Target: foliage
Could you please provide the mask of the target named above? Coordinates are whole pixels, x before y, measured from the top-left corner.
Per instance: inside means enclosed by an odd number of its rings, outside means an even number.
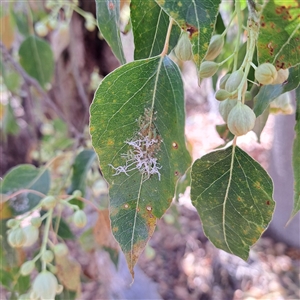
[[[293,113],[293,106],[286,93],[296,89],[297,105],[293,162],[295,181],[295,198],[292,218],[300,209],[299,186],[299,101],[300,65],[298,61],[300,26],[298,1],[291,1],[289,7],[281,0],[237,2],[233,5],[216,0],[175,1],[171,0],[96,1],[96,17],[80,8],[78,1],[57,1],[47,0],[44,8],[40,2],[33,7],[30,1],[17,5],[12,2],[3,7],[0,17],[4,27],[9,29],[1,32],[1,95],[4,100],[0,102],[1,140],[6,143],[11,136],[19,134],[24,124],[18,118],[16,112],[27,108],[22,99],[27,96],[34,110],[33,125],[41,128],[38,146],[30,152],[30,164],[18,164],[6,173],[0,184],[1,199],[0,210],[2,248],[0,254],[2,263],[0,282],[11,293],[11,299],[22,299],[38,295],[58,299],[75,299],[80,292],[81,268],[69,255],[65,241],[78,242],[85,251],[91,251],[98,246],[106,250],[117,266],[119,246],[125,254],[130,272],[134,277],[134,267],[145,246],[149,254],[153,249],[146,245],[156,227],[157,220],[163,217],[167,220],[171,215],[165,214],[170,205],[187,186],[191,186],[191,199],[200,216],[205,234],[215,246],[246,260],[251,247],[268,227],[274,210],[273,183],[266,171],[252,158],[235,144],[239,136],[253,129],[259,138],[270,113]],[[96,71],[91,76],[91,86],[98,86],[90,110],[90,136],[87,128],[80,130],[52,100],[53,77],[57,75],[56,63],[57,55],[51,47],[48,37],[55,33],[64,42],[68,42],[71,18],[75,13],[82,16],[86,30],[93,32],[99,27],[101,38],[106,40],[121,65],[102,80]],[[184,104],[184,87],[181,74],[182,62],[179,57],[193,60],[201,84],[202,78],[213,77],[216,88],[216,99],[221,100],[220,111],[225,123],[216,128],[225,143],[223,149],[215,149],[192,164],[184,136],[185,113]],[[134,61],[126,62],[121,36],[131,29],[134,37]],[[98,218],[96,225],[90,225],[85,213],[87,204],[97,210]],[[233,115],[237,107],[243,109],[243,117]],[[87,99],[83,87],[79,85],[78,90],[83,99]],[[39,275],[31,282],[30,275],[34,268]],[[52,289],[45,288],[43,277],[51,283]],[[45,104],[52,110],[50,114],[42,109]],[[222,73],[227,75],[216,84],[218,78]],[[109,187],[109,206],[107,200],[107,183]],[[222,11],[222,5],[226,6],[227,14]],[[16,12],[20,7],[25,16]],[[30,246],[36,251],[27,253]]]

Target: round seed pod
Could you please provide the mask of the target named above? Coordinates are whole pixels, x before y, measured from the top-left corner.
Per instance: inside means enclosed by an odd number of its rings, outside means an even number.
[[[58,282],[56,278],[53,274],[48,271],[42,271],[44,272],[39,273],[35,279],[33,283],[32,288],[33,292],[37,295],[38,298],[50,300],[54,300],[58,286]]]
[[[86,224],[87,223],[87,219],[86,215],[83,210],[79,210],[75,212],[73,216],[73,221],[75,226],[79,228],[83,228]]]
[[[275,80],[272,83],[272,85],[278,84],[282,84],[283,83],[288,79],[289,75],[289,69],[279,69],[277,72],[277,76]]]
[[[237,100],[225,99],[227,100],[221,101],[219,107],[219,111],[222,117],[225,122],[226,123],[227,123],[227,119],[230,112],[236,105],[237,104]]]
[[[24,227],[23,230],[26,237],[26,241],[23,245],[23,247],[29,247],[33,245],[38,239],[39,234],[39,230],[34,226],[32,225],[31,225]]]
[[[20,274],[24,276],[28,276],[27,275],[31,274],[35,267],[35,263],[32,261],[26,261],[28,262],[23,263],[20,269]]]
[[[224,36],[220,35],[213,35],[211,39],[207,52],[205,58],[207,61],[211,61],[215,59],[221,52],[223,48],[224,44]]]
[[[213,76],[217,71],[219,67],[219,65],[217,63],[209,61],[205,61],[201,63],[199,74],[200,78],[208,78]]]
[[[45,37],[48,33],[48,29],[45,23],[41,22],[37,22],[34,27],[36,32],[38,36],[43,37]]]
[[[244,75],[244,72],[240,69],[231,74],[227,80],[225,86],[225,90],[226,90],[230,93],[236,91],[242,80]]]
[[[42,203],[42,206],[46,209],[51,209],[55,207],[57,203],[57,201],[55,197],[53,196],[48,196],[44,198],[41,203]]]
[[[50,263],[54,258],[54,255],[52,251],[50,250],[46,250],[42,255],[42,260],[46,262],[46,263]]]
[[[19,300],[33,300],[30,298],[30,294],[23,294],[19,296],[18,299]]]
[[[252,130],[255,124],[256,117],[252,109],[246,105],[241,103],[242,102],[238,102],[236,106],[231,110],[228,116],[227,124],[229,129],[234,135],[239,136],[243,135]]]
[[[215,95],[215,98],[220,101],[226,100],[226,99],[230,97],[230,93],[227,91],[223,89],[221,89],[217,91]]]
[[[11,228],[19,226],[20,222],[19,220],[14,219],[10,219],[6,222],[6,226],[9,228]]]
[[[272,84],[273,82],[277,77],[277,71],[275,67],[272,64],[268,63],[263,63],[256,68],[255,73],[255,79],[261,84],[265,85]]]
[[[14,248],[18,248],[23,246],[25,244],[26,240],[26,236],[23,229],[21,228],[17,228],[13,230],[8,234],[8,238],[7,239],[10,246]]]
[[[75,198],[80,197],[82,197],[82,192],[79,190],[75,190],[72,194]]]
[[[31,225],[37,228],[38,228],[40,227],[42,222],[42,218],[38,217],[34,217],[36,218],[32,218],[31,221]]]
[[[229,73],[225,74],[220,80],[220,85],[219,83],[220,89],[225,89],[225,85],[228,79],[231,74]]]
[[[183,32],[180,37],[176,46],[174,50],[176,57],[182,61],[187,61],[192,59],[192,46],[189,37],[189,33],[187,32]]]
[[[68,251],[68,247],[65,244],[61,243],[55,245],[53,250],[55,255],[56,256],[61,257],[67,255],[69,250]]]

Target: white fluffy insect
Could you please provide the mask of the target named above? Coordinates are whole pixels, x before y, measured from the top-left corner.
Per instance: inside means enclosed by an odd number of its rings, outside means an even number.
[[[117,172],[113,176],[120,175],[118,174],[124,173],[128,176],[131,171],[137,170],[144,176],[143,180],[145,181],[149,179],[151,175],[157,174],[160,181],[161,175],[159,171],[161,168],[160,164],[157,162],[157,158],[153,158],[153,151],[148,150],[154,145],[158,145],[160,140],[152,138],[151,140],[148,136],[139,136],[141,137],[135,140],[126,141],[125,143],[132,147],[132,148],[128,153],[120,155],[126,160],[126,164],[123,166],[114,167],[111,163],[110,166]]]

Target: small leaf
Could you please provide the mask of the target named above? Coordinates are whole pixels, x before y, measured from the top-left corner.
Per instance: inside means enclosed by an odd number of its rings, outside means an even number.
[[[47,42],[35,36],[29,36],[24,40],[19,49],[20,63],[27,73],[34,78],[39,82],[41,86],[45,88],[45,85],[51,81],[53,75],[54,69],[55,64],[52,50]]]
[[[69,189],[68,190],[68,194],[72,194],[75,190],[80,190],[84,196],[86,184],[86,177],[87,173],[90,168],[96,157],[96,153],[92,150],[86,149],[79,153],[75,159],[73,166],[73,172],[71,180],[71,185]]]
[[[62,257],[56,256],[55,260],[57,269],[58,269],[57,274],[56,274],[61,284],[68,290],[76,292],[80,291],[80,278],[81,268],[78,262],[77,262],[73,259],[69,257],[64,256]]]
[[[6,271],[1,268],[0,271],[0,282],[3,287],[9,290],[10,290],[11,285],[13,281],[13,277],[12,277],[11,273]]]
[[[75,239],[75,237],[71,230],[70,229],[69,225],[62,219],[60,219],[57,235],[64,239]],[[52,219],[53,228],[55,228],[56,227],[57,217],[56,217]]]
[[[169,17],[155,1],[133,0],[131,2],[131,20],[134,37],[135,50],[134,55],[135,60],[151,57],[158,55],[161,53],[164,47],[169,21]],[[169,45],[169,53],[177,43],[180,33],[180,28],[174,24],[171,35]]]
[[[210,153],[195,161],[192,168],[192,178],[191,197],[193,205],[196,207],[202,221],[205,234],[215,246],[228,252],[247,260],[250,248],[259,238],[266,228],[271,220],[275,204],[272,198],[273,188],[272,180],[264,169],[246,153],[237,147],[230,146],[229,148]]]
[[[0,187],[0,192],[3,194],[9,195],[22,189],[29,189],[33,190],[38,191],[46,195],[48,193],[50,186],[50,175],[48,169],[36,168],[35,166],[27,164],[23,164],[13,168],[7,173],[1,182]],[[33,193],[27,192],[18,195],[12,199],[9,200],[4,204],[9,206],[12,211],[13,215],[21,215],[35,207],[40,201],[43,198]]]
[[[133,268],[140,254],[154,231],[156,224],[156,219],[161,217],[169,206],[174,196],[176,181],[184,174],[190,163],[190,158],[185,146],[184,133],[184,100],[182,79],[177,65],[167,57],[157,57],[131,62],[117,69],[104,78],[95,94],[91,109],[90,130],[94,148],[99,157],[101,168],[105,178],[110,186],[110,202],[111,224],[113,233],[125,254],[129,268],[133,275]]]
[[[293,147],[293,162],[294,182],[294,202],[293,209],[290,220],[291,219],[299,212],[300,208],[300,88],[299,86],[296,90],[296,117],[295,132],[296,134]]]
[[[183,30],[190,32],[190,37],[192,45],[193,56],[197,69],[200,70],[200,65],[207,52],[209,43],[214,29],[221,0],[193,0],[189,1],[167,0],[155,0],[178,24]]]
[[[290,68],[289,71],[289,76],[286,84],[269,85],[263,86],[260,89],[258,93],[255,97],[254,100],[255,104],[253,109],[257,117],[263,113],[265,109],[269,106],[270,102],[277,98],[280,95],[284,93],[292,90],[298,87],[300,83],[300,65],[298,65],[298,66]]]
[[[257,44],[258,52],[258,59],[260,64],[267,62],[270,62],[278,68],[289,68],[298,64],[299,64],[299,50],[300,28],[300,9],[298,0],[284,1],[286,0],[269,0],[265,6],[261,16],[259,36]]]
[[[260,142],[260,140],[261,134],[267,122],[269,115],[269,110],[265,110],[263,113],[256,118],[255,125],[253,129],[253,130],[257,136],[259,144]]]
[[[111,48],[114,54],[120,62],[123,65],[126,61],[124,56],[123,49],[120,34],[119,19],[120,21],[120,0],[96,0],[96,11],[98,26],[104,38],[107,42]]]

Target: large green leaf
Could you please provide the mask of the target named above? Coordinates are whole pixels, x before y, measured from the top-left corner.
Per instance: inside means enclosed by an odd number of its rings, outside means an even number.
[[[245,260],[248,258],[250,246],[254,244],[259,238],[268,225],[272,217],[275,204],[272,198],[273,188],[272,181],[265,170],[247,154],[239,148],[231,146],[229,148],[210,153],[195,161],[192,168],[192,178],[191,197],[193,205],[196,207],[202,221],[205,234],[215,246],[228,252],[236,255]]]
[[[114,54],[122,65],[126,62],[125,60],[120,34],[119,19],[120,21],[120,0],[96,0],[96,9],[97,21],[99,29],[102,35],[111,48]]]
[[[193,0],[189,1],[167,0],[155,0],[177,23],[184,30],[190,32],[190,37],[192,45],[193,57],[198,70],[207,50],[214,29],[221,0]]]
[[[296,113],[295,138],[293,148],[293,161],[294,183],[294,203],[293,210],[291,216],[292,219],[299,211],[300,209],[300,87],[298,87],[296,91]]]
[[[28,74],[36,79],[41,85],[43,87],[51,81],[53,75],[55,63],[54,62],[54,56],[49,44],[45,41],[35,36],[29,36],[24,40],[19,49],[20,63],[25,70]]]
[[[48,169],[39,169],[32,165],[24,164],[13,168],[6,174],[1,183],[0,188],[0,193],[9,195],[22,189],[29,189],[41,192],[41,193],[46,194],[48,193],[50,186],[50,175]],[[42,198],[35,194],[28,192],[20,194],[19,195],[11,199],[6,202],[10,209],[13,215],[19,215],[24,213],[30,210],[38,204]]]
[[[136,60],[155,56],[160,54],[164,47],[168,26],[170,21],[168,15],[163,10],[154,0],[150,1],[138,0],[131,0],[131,19],[134,38],[135,49],[134,56]],[[174,24],[169,44],[169,53],[176,44],[180,34],[180,28]]]
[[[298,65],[298,66],[290,68],[289,72],[289,76],[286,84],[269,85],[263,86],[260,89],[258,93],[255,97],[254,100],[255,104],[253,109],[257,117],[263,113],[265,109],[269,106],[270,102],[272,101],[282,94],[289,91],[293,90],[299,86],[300,82],[300,65]]]
[[[175,193],[176,181],[184,174],[190,163],[190,157],[185,147],[184,132],[184,100],[182,79],[177,65],[167,57],[158,57],[132,62],[117,69],[106,77],[101,83],[95,95],[91,108],[91,120],[90,129],[94,148],[99,157],[101,169],[110,187],[110,209],[113,234],[119,243],[126,256],[129,268],[133,275],[133,268],[141,252],[154,231],[156,224],[156,219],[161,217],[169,206]]]
[[[261,16],[260,29],[257,45],[258,51],[258,58],[260,63],[270,62],[278,68],[289,68],[298,64],[299,64],[299,50],[300,28],[300,11],[299,0],[269,0],[264,9]]]

